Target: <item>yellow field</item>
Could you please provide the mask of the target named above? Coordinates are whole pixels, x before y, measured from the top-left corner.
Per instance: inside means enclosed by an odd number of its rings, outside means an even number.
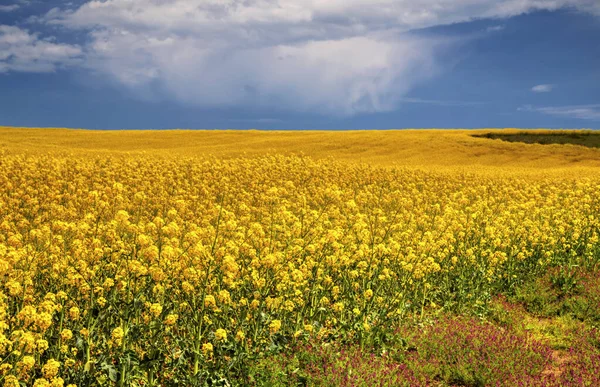
[[[198,385],[222,379],[235,384],[249,383],[248,370],[257,359],[298,342],[336,340],[376,344],[404,319],[418,319],[441,310],[458,311],[467,308],[483,315],[492,296],[512,290],[527,279],[557,265],[592,265],[600,256],[600,150],[574,146],[526,145],[470,137],[471,131],[300,132],[160,131],[99,132],[0,128],[0,382],[6,386],[119,385]]]
[[[13,152],[51,152],[56,151],[87,155],[90,151],[102,154],[144,153],[163,156],[215,156],[221,158],[229,158],[270,154],[303,155],[318,159],[331,157],[344,162],[362,162],[380,166],[399,166],[442,169],[453,168],[472,170],[495,169],[533,171],[562,171],[573,168],[584,173],[594,173],[590,168],[600,167],[600,150],[570,145],[545,145],[512,143],[475,137],[470,135],[500,130],[420,130],[352,131],[337,132],[327,131],[190,131],[180,130],[158,131],[89,131],[85,130],[0,128],[0,148]],[[517,130],[506,129],[502,132],[511,133]]]

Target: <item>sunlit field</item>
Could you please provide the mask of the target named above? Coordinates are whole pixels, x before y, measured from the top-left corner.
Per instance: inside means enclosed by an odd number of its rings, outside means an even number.
[[[0,128],[0,382],[5,386],[225,386],[229,385],[402,386],[600,386],[600,149],[568,144],[527,144],[472,136],[494,130],[303,132],[217,131],[94,131]]]

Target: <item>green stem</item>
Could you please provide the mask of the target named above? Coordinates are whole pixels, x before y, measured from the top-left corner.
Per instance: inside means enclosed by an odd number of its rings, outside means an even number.
[[[57,361],[60,361],[61,351],[62,342],[62,338],[61,334],[63,326],[64,318],[64,304],[63,302],[63,307],[61,308],[61,312],[59,325],[58,334],[58,346],[57,353],[56,357]]]
[[[155,383],[154,382],[154,371],[151,369],[149,369],[148,372],[148,385],[149,387],[153,387]]]
[[[125,377],[126,365],[124,361],[123,361],[121,365],[119,387],[124,387],[125,385]]]

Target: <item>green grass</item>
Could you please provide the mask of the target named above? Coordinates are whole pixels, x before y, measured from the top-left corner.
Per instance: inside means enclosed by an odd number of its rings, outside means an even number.
[[[466,312],[442,312],[423,321],[407,319],[406,324],[398,327],[393,336],[378,343],[362,346],[355,343],[325,340],[292,346],[282,351],[277,351],[254,363],[244,383],[253,386],[427,386],[444,387],[467,386],[593,386],[600,385],[600,311],[600,269],[594,265],[589,267],[553,267],[539,277],[530,279],[508,294],[498,294],[490,302],[484,315],[480,316]]]
[[[569,144],[583,146],[591,148],[600,148],[600,132],[587,131],[562,131],[550,132],[546,131],[542,132],[529,132],[507,133],[494,133],[476,134],[472,137],[494,139],[498,139],[510,142],[518,142],[530,144]]]

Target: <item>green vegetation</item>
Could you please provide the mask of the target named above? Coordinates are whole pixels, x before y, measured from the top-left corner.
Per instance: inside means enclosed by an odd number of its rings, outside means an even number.
[[[489,304],[483,316],[465,312],[459,314],[440,311],[428,319],[410,319],[382,341],[361,347],[352,342],[318,341],[293,347],[283,353],[278,351],[252,366],[247,384],[258,386],[437,386],[596,386],[600,381],[600,296],[599,271],[597,267],[578,267],[554,267],[539,278],[533,278],[509,293],[496,295]]]
[[[532,131],[512,133],[494,133],[476,134],[472,136],[475,137],[493,139],[498,139],[510,142],[518,142],[530,144],[567,144],[578,145],[593,148],[600,148],[600,132],[596,132],[589,130],[568,131],[562,130],[560,131]]]

